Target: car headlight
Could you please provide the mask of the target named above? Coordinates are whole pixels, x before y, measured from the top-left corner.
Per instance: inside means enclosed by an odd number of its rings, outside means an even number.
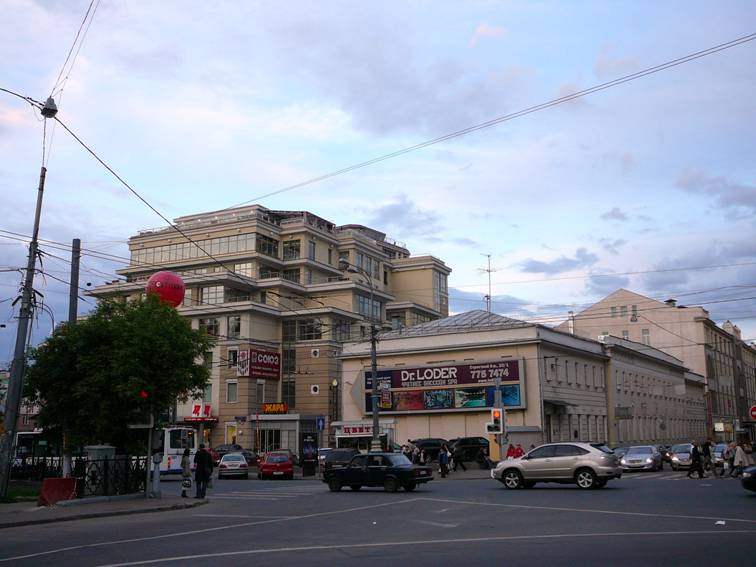
[[[751,478],[753,475],[753,473],[749,472],[743,472],[742,474],[742,478]]]
[[[676,456],[672,456],[671,460],[675,461],[679,461],[679,458]]]
[[[623,464],[627,463],[626,462],[625,458],[624,457],[620,459],[620,463]]]
[[[651,458],[647,458],[646,461],[646,463],[652,463],[653,461],[653,459]]]

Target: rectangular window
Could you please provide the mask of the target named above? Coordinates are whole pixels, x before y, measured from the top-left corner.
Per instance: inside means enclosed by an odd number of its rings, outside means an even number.
[[[339,251],[338,256],[340,261],[343,260],[349,262],[350,258],[350,255],[349,251]]]
[[[206,368],[210,371],[212,372],[213,360],[213,353],[210,351],[204,353],[203,358],[203,363]]]
[[[234,268],[234,272],[238,274],[246,277],[253,278],[254,276],[254,264],[250,262],[242,263],[235,264]]]
[[[201,288],[201,304],[219,304],[224,302],[224,286],[209,286]]]
[[[306,269],[305,273],[306,277],[306,284],[311,285],[313,282],[313,273],[311,269]]]
[[[388,270],[386,270],[384,269],[383,281],[384,285],[388,285]]]
[[[227,354],[227,366],[230,368],[236,368],[238,361],[238,349],[228,349]]]
[[[296,373],[296,349],[290,348],[283,348],[282,351],[282,371],[284,376],[288,376],[292,375]]]
[[[650,345],[650,330],[648,329],[642,329],[641,332],[641,340],[642,344],[646,345]]]
[[[213,384],[209,383],[204,386],[202,401],[205,403],[211,403],[212,401],[212,385]]]
[[[233,403],[237,402],[238,398],[238,382],[235,380],[231,381],[226,382],[227,387],[227,391],[226,402]]]
[[[316,242],[312,240],[308,240],[308,259],[314,261],[316,258]]]
[[[629,340],[629,331],[627,330],[623,330],[621,331],[622,335],[622,338],[625,340]]]
[[[447,276],[441,272],[433,271],[433,301],[434,309],[438,311],[443,311],[447,309],[448,301]]]
[[[304,319],[298,321],[298,340],[318,340],[322,338],[321,324],[319,320],[313,319]]]
[[[631,305],[631,313],[632,317],[637,318],[637,305]]]
[[[300,281],[300,268],[295,268],[293,269],[288,269],[283,271],[282,276],[285,280],[297,283],[301,282]]]
[[[355,266],[359,268],[363,267],[364,260],[364,256],[363,254],[358,252],[356,255]]]
[[[262,380],[258,380],[256,383],[256,399],[257,403],[261,404],[265,402],[264,390],[265,382]]]
[[[292,240],[290,241],[283,241],[283,260],[295,260],[300,258],[300,252],[301,240]]]
[[[286,403],[290,409],[296,407],[296,382],[293,380],[282,380],[282,402]]]
[[[624,317],[623,318],[627,316],[627,306],[624,305],[620,307],[620,317]]]
[[[214,318],[199,318],[199,329],[205,331],[208,335],[213,336],[218,336],[219,332],[219,324],[218,319]]]
[[[265,291],[260,291],[259,298],[259,303],[266,304],[267,300],[267,292]]]
[[[617,312],[617,308],[614,306],[613,306],[610,308],[611,312],[611,316],[612,318],[616,317]]]
[[[328,251],[327,253],[328,257],[327,261],[329,265],[332,265],[332,254],[333,250],[329,247]]]
[[[296,320],[287,320],[283,321],[282,328],[282,343],[292,343],[296,341]]]
[[[241,316],[229,316],[228,319],[228,330],[227,334],[229,339],[237,339],[240,337],[241,329]]]
[[[276,258],[279,257],[278,247],[279,241],[264,235],[256,234],[256,251],[259,253]]]

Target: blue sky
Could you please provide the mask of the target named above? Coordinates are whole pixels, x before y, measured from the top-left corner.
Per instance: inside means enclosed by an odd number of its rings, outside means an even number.
[[[753,2],[290,2],[150,2],[102,0],[63,93],[59,116],[168,218],[230,206],[307,179],[755,32],[756,6]],[[492,254],[494,309],[503,314],[554,324],[621,286],[655,298],[703,304],[719,323],[728,317],[742,327],[745,338],[756,338],[756,302],[748,298],[756,295],[756,174],[752,152],[756,141],[756,41],[652,76],[319,183],[258,201],[271,209],[306,209],[338,223],[366,223],[406,243],[413,253],[433,253],[453,267],[450,295],[454,312],[484,307],[486,253]],[[61,243],[80,237],[87,248],[125,256],[127,239],[135,230],[164,225],[58,127],[46,144],[51,148],[41,236]],[[5,0],[0,30],[0,86],[40,99],[50,93],[89,1]],[[42,124],[22,102],[0,92],[0,229],[30,234],[41,152]],[[36,283],[58,320],[67,313],[65,287],[51,276],[68,279],[66,261],[48,257],[45,266],[51,278]],[[0,305],[0,366],[9,358],[15,324],[10,300]],[[100,283],[122,264],[84,256],[82,282]],[[24,265],[25,244],[0,237],[0,270]],[[19,272],[0,272],[0,301],[16,296]],[[49,332],[50,318],[43,314],[35,328],[35,341]]]

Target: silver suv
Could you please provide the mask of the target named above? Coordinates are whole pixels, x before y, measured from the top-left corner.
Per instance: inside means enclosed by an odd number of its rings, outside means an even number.
[[[530,488],[539,482],[575,483],[582,489],[601,488],[611,479],[621,477],[622,470],[615,454],[603,444],[593,443],[570,443],[544,444],[530,451],[521,458],[501,460],[491,472],[491,478],[500,481],[509,489]]]

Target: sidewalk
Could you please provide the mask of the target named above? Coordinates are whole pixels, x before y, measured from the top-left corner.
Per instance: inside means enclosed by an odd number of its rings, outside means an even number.
[[[35,502],[0,503],[0,529],[13,527],[92,518],[164,511],[192,508],[207,503],[207,500],[198,500],[165,495],[159,499],[146,499],[141,495],[128,495],[119,497],[80,499],[62,502],[55,506],[49,507],[38,507]]]

